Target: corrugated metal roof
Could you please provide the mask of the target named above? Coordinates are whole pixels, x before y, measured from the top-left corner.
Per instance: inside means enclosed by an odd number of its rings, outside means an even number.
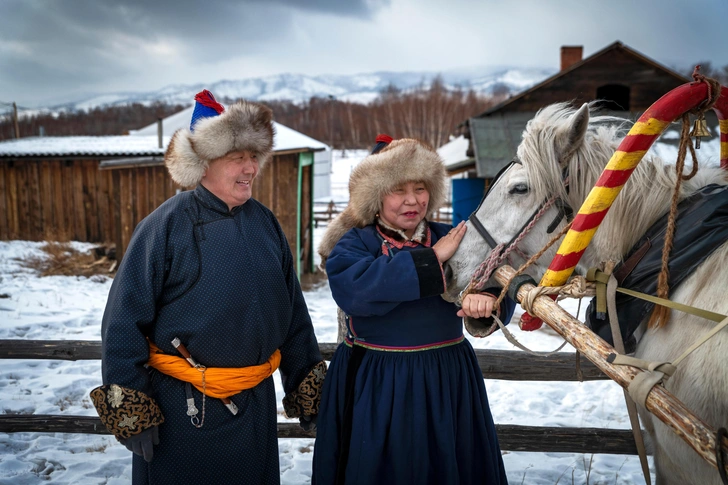
[[[533,117],[535,113],[521,112],[495,114],[486,118],[471,118],[469,123],[472,141],[476,160],[477,174],[479,178],[491,178],[497,175],[501,168],[511,161],[515,155],[517,147],[520,142],[527,122]]]
[[[65,136],[61,137],[30,137],[0,142],[0,158],[33,157],[61,157],[84,156],[111,157],[163,156],[170,137],[163,137],[163,148],[159,148],[157,136]]]

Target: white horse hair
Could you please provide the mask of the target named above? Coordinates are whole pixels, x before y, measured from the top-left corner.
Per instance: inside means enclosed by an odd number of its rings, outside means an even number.
[[[516,154],[522,164],[515,164],[497,180],[476,215],[498,243],[510,241],[539,206],[548,198],[558,195],[576,210],[580,207],[616,149],[630,122],[612,117],[590,116],[590,105],[585,105],[577,110],[564,103],[543,107],[527,125]],[[661,159],[647,155],[639,164],[615,201],[584,254],[577,272],[607,260],[620,261],[653,223],[668,211],[676,178],[674,165],[666,166]],[[721,331],[682,362],[674,376],[667,381],[666,388],[714,429],[728,426],[728,332]],[[703,460],[673,432],[640,406],[643,426],[649,434],[654,457],[658,485],[687,484],[721,484],[718,471]],[[728,300],[725,289],[728,282],[728,244],[724,244],[678,287],[671,290],[671,300],[728,315]],[[644,333],[634,354],[640,358],[653,361],[673,361],[701,335],[713,327],[714,323],[701,318],[673,311],[666,327],[645,330],[646,322],[641,322]],[[446,263],[447,291],[445,298],[454,302],[478,266],[492,250],[469,222],[468,230],[455,255]],[[545,231],[558,212],[552,207],[524,239],[519,248],[528,255],[537,253],[552,236]],[[701,168],[695,177],[682,183],[682,199],[709,183],[728,184],[726,172],[718,168]],[[539,281],[559,247],[556,243],[540,260],[526,271]],[[568,164],[569,182],[568,194],[562,180],[563,164]],[[562,221],[556,232],[567,223]],[[514,265],[524,262],[519,258]]]

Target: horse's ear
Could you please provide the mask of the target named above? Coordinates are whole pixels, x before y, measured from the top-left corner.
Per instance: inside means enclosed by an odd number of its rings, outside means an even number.
[[[559,163],[563,167],[568,163],[574,153],[582,144],[588,127],[589,119],[589,107],[587,103],[584,103],[581,108],[572,115],[569,123],[569,127],[564,148],[561,150]]]

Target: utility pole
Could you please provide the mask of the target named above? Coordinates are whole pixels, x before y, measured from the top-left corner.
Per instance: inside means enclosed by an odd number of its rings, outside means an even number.
[[[13,115],[14,123],[15,137],[16,139],[20,138],[19,131],[18,119],[17,110],[17,106],[15,102],[12,103],[13,107]]]

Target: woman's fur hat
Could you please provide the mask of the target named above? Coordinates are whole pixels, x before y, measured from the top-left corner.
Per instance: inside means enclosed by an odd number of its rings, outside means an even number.
[[[408,182],[424,182],[429,194],[428,215],[436,211],[443,205],[446,195],[446,170],[443,161],[434,149],[422,141],[407,138],[394,141],[383,149],[364,158],[353,170],[349,179],[349,203],[342,213],[336,217],[328,227],[318,249],[322,259],[321,268],[325,267],[326,259],[340,238],[349,230],[355,227],[362,228],[374,222],[381,207],[384,196],[392,192],[395,187]]]
[[[234,151],[249,151],[258,155],[260,169],[271,156],[273,145],[274,129],[272,121],[272,111],[267,107],[257,103],[241,100],[233,104],[226,110],[217,102],[209,91],[204,90],[196,96],[196,106],[190,129],[180,129],[175,132],[165,153],[165,164],[174,182],[184,187],[193,187],[199,183],[208,167],[209,162]]]

